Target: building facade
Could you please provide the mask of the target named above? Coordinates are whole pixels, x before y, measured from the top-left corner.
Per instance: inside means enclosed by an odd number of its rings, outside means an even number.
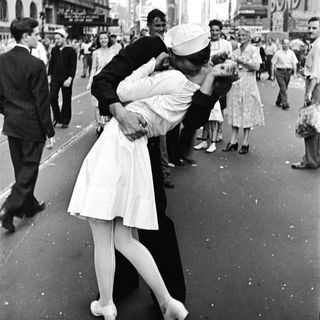
[[[9,26],[10,28],[10,23],[13,19],[21,17],[31,17],[39,20],[39,14],[42,9],[42,0],[0,0],[0,39],[6,39],[10,37],[10,33]]]
[[[267,29],[269,25],[268,14],[268,0],[237,0],[234,12],[232,17],[231,17],[233,21],[233,25],[236,27],[244,25],[245,26],[253,26],[262,27],[262,29]]]
[[[302,38],[306,37],[307,29],[307,23],[309,19],[313,16],[320,16],[320,0],[271,0],[269,6],[270,28],[272,31],[279,32],[289,32],[290,37],[302,37]]]
[[[0,40],[6,38],[10,38],[10,24],[13,19],[21,17],[31,17],[38,20],[43,35],[52,35],[55,29],[63,26],[67,28],[72,38],[77,38],[81,36],[85,33],[91,33],[94,28],[99,31],[105,30],[110,26],[116,25],[117,21],[110,18],[109,13],[111,9],[109,6],[109,0],[0,0]]]

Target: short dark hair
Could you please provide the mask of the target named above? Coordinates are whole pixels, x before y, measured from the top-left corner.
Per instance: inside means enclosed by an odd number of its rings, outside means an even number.
[[[317,21],[320,23],[320,17],[313,16],[315,17],[311,17],[308,21],[308,23],[312,22]]]
[[[209,24],[210,29],[212,25],[213,27],[214,25],[219,27],[221,31],[223,29],[223,25],[221,21],[216,19],[214,19],[210,21]]]
[[[38,25],[38,21],[34,19],[30,18],[21,18],[13,20],[10,26],[10,31],[13,37],[16,41],[18,43],[20,42],[24,33],[31,35],[34,30]]]
[[[155,9],[151,10],[148,14],[147,19],[147,23],[150,24],[152,23],[154,19],[158,17],[162,22],[166,21],[166,17],[165,12],[164,14],[161,10],[157,9]]]
[[[187,60],[190,62],[194,65],[198,66],[202,66],[209,62],[210,56],[210,42],[205,48],[193,54],[185,56],[181,56],[175,55],[180,59],[182,58]]]

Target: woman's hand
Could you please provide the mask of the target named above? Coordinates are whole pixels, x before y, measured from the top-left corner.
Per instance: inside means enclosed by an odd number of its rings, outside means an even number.
[[[91,88],[91,83],[88,83],[86,87],[86,90],[90,90]]]
[[[213,77],[224,76],[231,76],[235,74],[236,70],[236,65],[232,62],[224,62],[226,63],[219,64],[213,67],[211,72],[215,76]]]
[[[163,52],[158,55],[156,59],[155,70],[158,71],[164,70],[168,68],[169,66],[169,54],[165,52]]]

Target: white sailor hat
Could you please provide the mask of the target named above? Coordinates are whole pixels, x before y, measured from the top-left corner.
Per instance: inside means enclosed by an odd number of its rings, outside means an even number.
[[[173,53],[179,56],[185,56],[190,55],[199,51],[207,47],[210,41],[209,36],[209,28],[198,24],[189,23],[191,24],[181,24],[174,27],[169,30],[166,35],[167,39],[166,40],[168,47],[170,47]]]
[[[64,28],[58,28],[60,29],[56,29],[54,32],[54,34],[58,34],[65,38],[69,37],[68,36],[68,34]]]

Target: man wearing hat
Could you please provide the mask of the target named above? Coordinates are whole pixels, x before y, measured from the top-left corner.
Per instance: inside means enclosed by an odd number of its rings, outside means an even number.
[[[183,305],[170,296],[176,292],[169,293],[167,289],[173,279],[166,279],[164,284],[162,277],[166,276],[165,272],[161,275],[158,266],[146,248],[147,244],[142,245],[131,237],[133,228],[147,232],[158,229],[158,222],[149,152],[146,147],[147,137],[129,142],[120,128],[118,121],[115,116],[88,154],[81,167],[68,209],[68,211],[89,218],[94,241],[95,267],[100,296],[99,300],[91,303],[91,312],[97,316],[102,315],[107,319],[115,319],[116,309],[113,303],[114,247],[129,259],[154,293],[165,319],[184,320],[188,313]],[[125,109],[141,115],[149,138],[161,136],[181,122],[191,103],[194,92],[200,88],[206,93],[211,93],[213,79],[218,75],[225,75],[229,68],[214,67],[211,71],[207,66],[210,56],[210,46],[207,29],[198,24],[183,24],[173,28],[167,33],[170,40],[170,70],[154,73],[161,65],[161,58],[152,58],[118,84],[117,93],[122,102],[129,102]],[[162,243],[158,243],[164,256],[171,248],[162,238]],[[157,252],[149,242],[153,257]]]
[[[114,116],[119,122],[120,127],[127,138],[132,141],[145,135],[147,131],[144,127],[146,123],[142,116],[125,109],[121,103],[116,91],[119,82],[129,75],[136,69],[147,62],[153,57],[158,57],[162,52],[163,58],[168,57],[168,50],[161,37],[143,37],[128,46],[117,55],[113,59],[93,80],[92,93],[99,101],[101,114]],[[159,138],[151,138],[148,143],[148,148],[151,162],[159,230],[155,231],[139,230],[139,239],[150,251],[156,262],[171,295],[184,303],[186,296],[186,288],[177,240],[173,221],[166,214],[167,201],[163,183],[159,145]],[[192,103],[188,110],[183,122],[192,131],[206,123],[212,107],[217,100],[199,90],[194,93]],[[128,291],[136,287],[138,279],[135,271],[130,264],[119,255],[117,257],[115,281],[115,293],[122,289]],[[185,43],[188,44],[188,39],[199,36],[187,32]]]
[[[51,57],[49,63],[48,73],[50,85],[50,98],[53,115],[53,125],[61,124],[63,128],[67,128],[71,119],[71,104],[73,80],[76,72],[77,56],[76,51],[71,46],[67,46],[67,40],[68,34],[63,28],[55,30],[54,34],[55,42],[55,46],[51,52]],[[60,88],[62,91],[62,107],[60,111],[58,100]]]

